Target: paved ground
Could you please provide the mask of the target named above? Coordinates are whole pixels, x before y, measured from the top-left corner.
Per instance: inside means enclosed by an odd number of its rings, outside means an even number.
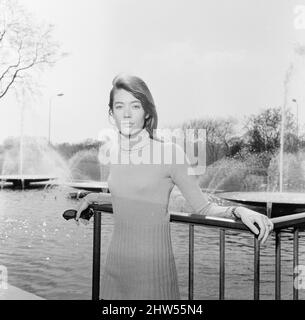
[[[14,286],[8,284],[7,287],[8,288],[3,288],[3,283],[2,286],[0,288],[0,300],[44,300],[44,299],[31,293],[25,291]]]

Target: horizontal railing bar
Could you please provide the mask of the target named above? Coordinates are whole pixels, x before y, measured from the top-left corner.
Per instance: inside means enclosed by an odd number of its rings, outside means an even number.
[[[305,222],[305,212],[303,212],[301,213],[293,214],[280,217],[271,218],[271,222],[272,221],[274,225],[274,229],[280,229],[288,227],[294,226],[297,224],[304,224]]]
[[[196,214],[176,212],[170,212],[170,222],[177,222],[193,224],[198,225],[204,225],[214,227],[228,228],[233,229],[239,230],[250,231],[242,222],[231,219],[215,217],[205,216]],[[96,211],[111,213],[113,212],[107,208],[100,205],[94,205],[96,204],[90,206]]]
[[[178,222],[209,226],[214,227],[226,228],[231,229],[238,230],[251,231],[240,221],[236,221],[232,219],[200,215],[192,213],[176,212],[170,211],[170,222]],[[279,217],[269,219],[274,223],[274,230],[278,230],[289,227],[296,227],[299,225],[305,225],[305,212]],[[111,203],[107,203],[103,204],[94,204],[90,206],[97,211],[112,213],[112,208]]]

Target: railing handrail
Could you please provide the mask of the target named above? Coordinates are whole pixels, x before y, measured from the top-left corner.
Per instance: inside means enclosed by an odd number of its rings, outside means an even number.
[[[237,230],[250,231],[246,225],[239,220],[210,216],[206,216],[192,213],[169,211],[170,217],[170,221],[209,226],[223,228],[233,229]],[[274,230],[278,230],[294,226],[295,227],[301,224],[305,224],[305,212],[294,214],[285,216],[270,218],[274,225]],[[113,213],[112,206],[110,202],[103,204],[94,204],[90,206],[96,211],[102,212]]]

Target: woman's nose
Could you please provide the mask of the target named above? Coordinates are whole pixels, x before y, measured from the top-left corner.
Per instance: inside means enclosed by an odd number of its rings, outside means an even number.
[[[131,115],[130,109],[129,108],[125,108],[124,113],[124,117],[130,117]]]

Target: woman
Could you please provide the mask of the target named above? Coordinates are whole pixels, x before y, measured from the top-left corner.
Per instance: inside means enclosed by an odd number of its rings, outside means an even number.
[[[210,203],[206,194],[202,192],[194,176],[188,174],[189,163],[184,151],[178,144],[170,143],[164,143],[155,137],[154,131],[157,127],[158,120],[155,106],[152,96],[144,81],[137,77],[125,75],[116,77],[113,82],[113,87],[110,93],[109,114],[114,118],[118,134],[118,143],[112,145],[110,150],[111,158],[110,172],[108,180],[114,215],[114,229],[106,260],[105,271],[102,278],[101,297],[105,299],[180,299],[175,262],[172,249],[168,208],[169,198],[172,189],[176,184],[197,214],[239,219],[264,243],[273,227],[272,222],[265,216],[243,207],[225,207]],[[102,193],[90,193],[84,199],[78,209],[76,220],[78,222],[81,212],[94,202],[99,202],[105,199]],[[176,161],[181,156],[186,161]],[[105,156],[105,149],[101,154]]]

